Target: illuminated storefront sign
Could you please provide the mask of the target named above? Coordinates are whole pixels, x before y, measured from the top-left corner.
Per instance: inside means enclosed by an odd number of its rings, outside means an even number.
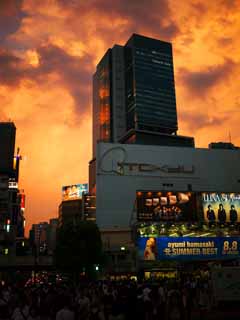
[[[226,222],[235,223],[240,222],[240,193],[202,193],[202,200],[204,216],[204,220],[211,223],[217,222],[223,224]]]
[[[137,216],[138,221],[170,221],[174,222],[189,221],[197,221],[197,201],[196,194],[191,192],[179,192],[155,191],[153,192],[141,191],[136,192]]]
[[[71,200],[80,199],[82,198],[82,194],[88,192],[88,184],[74,184],[76,185],[64,186],[62,189],[62,200],[65,201]]]
[[[141,260],[149,261],[164,260],[194,260],[225,259],[235,259],[240,257],[240,237],[171,237],[160,237],[156,238],[150,237],[143,237],[138,239],[138,244],[139,256]]]

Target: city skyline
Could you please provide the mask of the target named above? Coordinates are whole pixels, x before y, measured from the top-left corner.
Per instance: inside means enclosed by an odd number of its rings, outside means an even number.
[[[117,1],[109,7],[104,1],[90,1],[86,4],[76,1],[16,1],[12,0],[0,2],[0,37],[1,41],[0,60],[0,121],[13,120],[17,128],[17,138],[16,147],[20,147],[23,158],[20,169],[20,184],[26,191],[26,216],[28,228],[33,224],[57,216],[58,205],[61,201],[61,187],[67,185],[86,182],[88,174],[88,162],[91,158],[92,143],[91,130],[91,118],[92,76],[100,59],[106,51],[116,43],[123,45],[133,32],[172,43],[175,75],[176,97],[179,127],[179,134],[194,136],[197,147],[207,147],[208,143],[216,141],[228,141],[231,137],[233,144],[240,145],[240,137],[238,127],[240,96],[238,91],[239,61],[238,29],[240,25],[239,13],[240,5],[235,1],[213,1],[210,5],[203,1],[188,1],[184,5],[174,1],[131,2]]]

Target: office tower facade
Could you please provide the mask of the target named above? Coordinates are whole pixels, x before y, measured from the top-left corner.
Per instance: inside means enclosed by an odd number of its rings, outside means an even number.
[[[173,63],[172,48],[172,44],[138,35],[133,35],[128,41],[125,46],[125,59],[126,103],[126,108],[127,130],[136,129],[147,131],[165,133],[169,134],[176,133],[178,128],[177,119],[175,91]]]
[[[127,42],[125,46],[116,45],[107,51],[97,66],[96,71],[93,77],[93,159],[95,159],[97,142],[129,143],[174,146],[194,147],[194,139],[190,137],[177,136],[178,126],[176,104],[172,47],[170,43],[134,34]]]
[[[1,226],[9,232],[10,225],[12,225],[12,217],[16,210],[18,189],[17,185],[12,185],[11,180],[14,175],[14,156],[15,142],[16,128],[13,122],[1,122],[0,125],[0,180],[1,184],[0,193],[0,214],[1,212],[0,222]],[[19,208],[18,205],[17,212]]]
[[[110,142],[117,142],[126,131],[125,110],[125,81],[124,58],[124,47],[116,45],[113,48],[108,50],[97,66],[97,69],[93,77],[93,159],[95,156],[96,145],[97,141]]]
[[[24,219],[25,200],[25,196],[20,192],[18,184],[19,172],[19,166],[21,158],[19,154],[19,148],[16,157],[14,154],[15,146],[16,128],[13,122],[1,122],[0,125],[0,239],[0,254],[4,248],[6,254],[15,254],[17,242],[21,240],[24,236],[25,218]],[[4,247],[8,243],[8,247]]]

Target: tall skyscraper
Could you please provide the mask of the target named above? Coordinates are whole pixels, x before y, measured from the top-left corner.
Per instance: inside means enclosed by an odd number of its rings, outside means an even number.
[[[13,162],[14,158],[15,142],[16,128],[13,122],[0,122],[0,173],[3,174],[9,174],[11,175],[13,171]]]
[[[24,223],[25,195],[19,189],[18,183],[19,173],[19,167],[21,158],[18,148],[16,156],[15,154],[14,156],[15,146],[16,128],[14,122],[0,122],[0,234],[2,238],[9,237],[9,235],[20,238],[24,237]]]
[[[14,156],[15,146],[16,126],[11,122],[0,122],[0,255],[15,255],[16,249],[17,237],[24,237],[24,217],[21,211],[20,197],[18,185],[19,161],[21,157],[17,153],[17,157]]]
[[[124,46],[116,45],[107,51],[97,66],[96,71],[93,77],[93,158],[95,158],[96,147],[97,141],[110,142],[165,145],[194,147],[194,139],[190,137],[177,136],[178,125],[176,103],[172,47],[171,43],[158,40],[135,34],[133,34]]]

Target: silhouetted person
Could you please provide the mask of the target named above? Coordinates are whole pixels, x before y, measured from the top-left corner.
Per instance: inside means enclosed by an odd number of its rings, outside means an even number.
[[[234,205],[231,205],[230,214],[230,220],[231,224],[232,224],[236,223],[238,219],[237,212]]]
[[[224,209],[222,204],[219,204],[218,215],[218,219],[220,224],[225,224],[226,220],[226,213],[225,209]]]
[[[211,224],[215,222],[216,218],[214,211],[215,210],[213,210],[211,205],[208,205],[207,216],[207,218]]]

